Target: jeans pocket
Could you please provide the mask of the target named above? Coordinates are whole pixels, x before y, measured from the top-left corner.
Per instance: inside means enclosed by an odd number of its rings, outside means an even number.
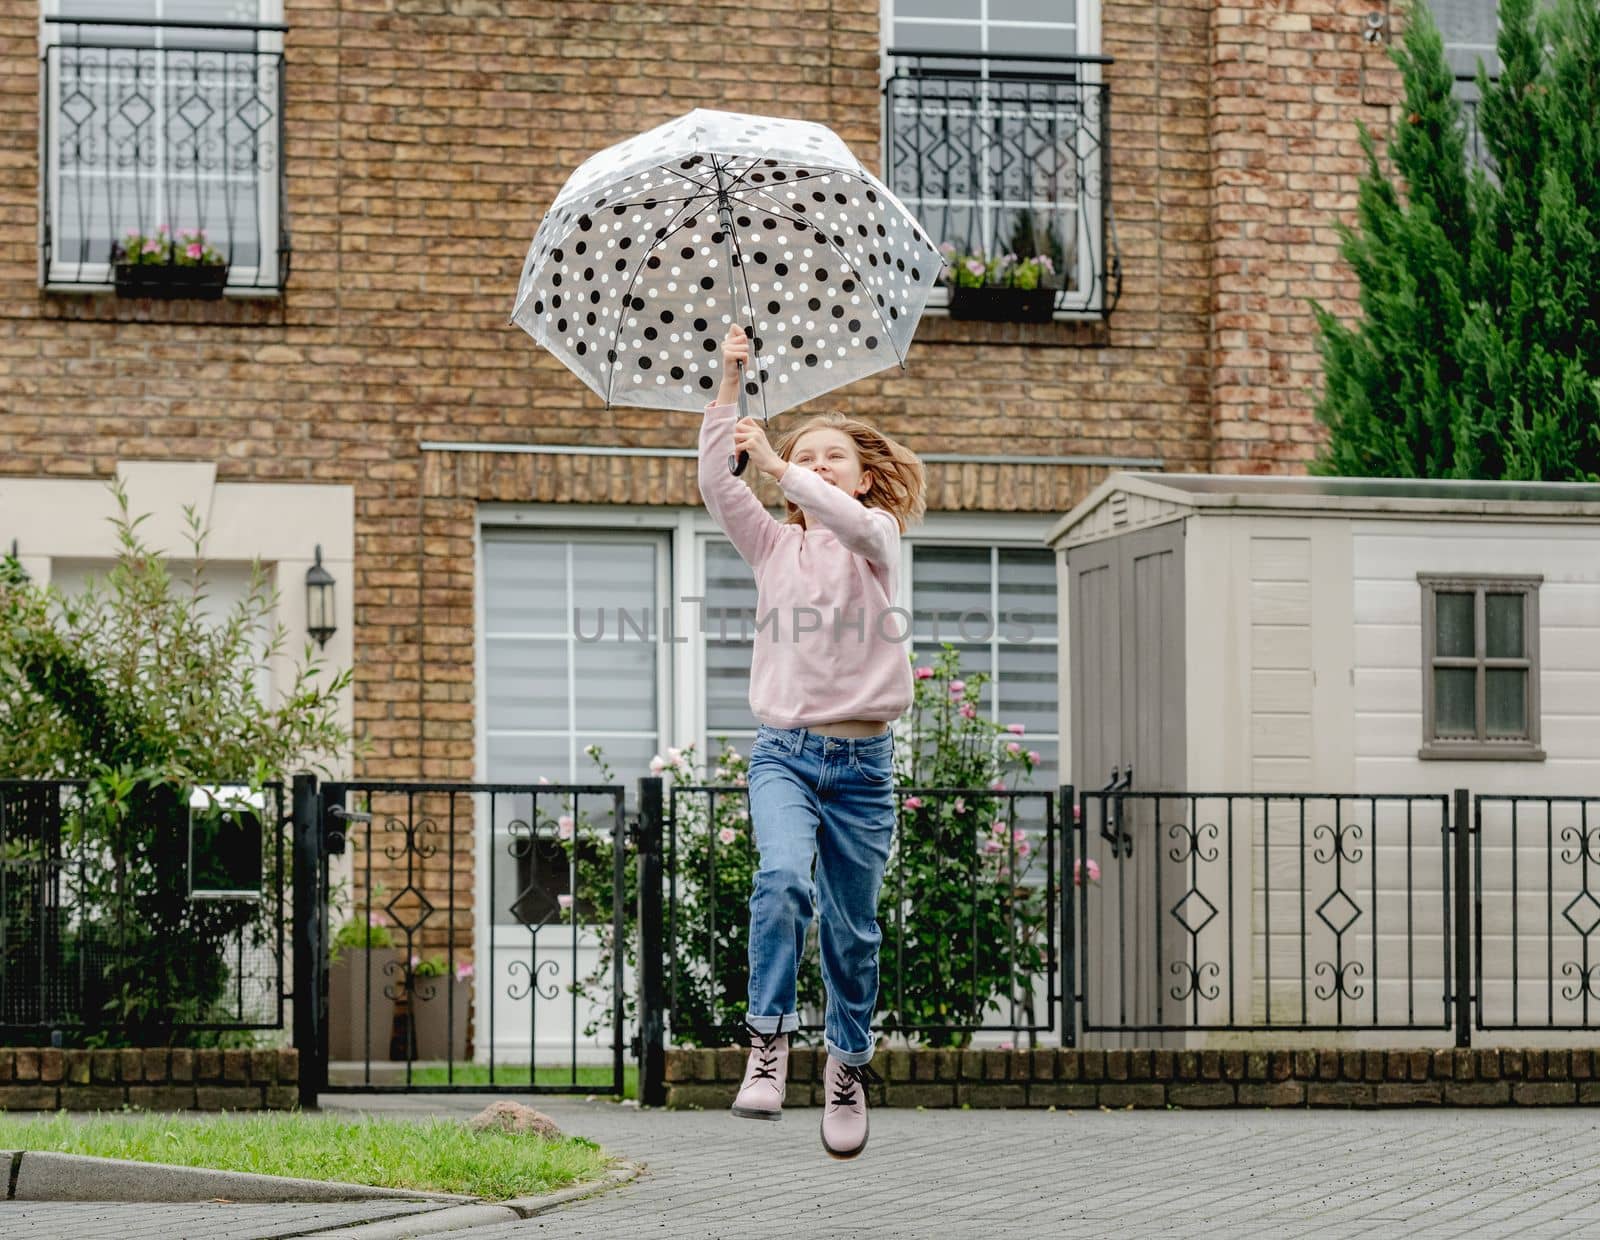
[[[853,767],[865,782],[872,785],[887,785],[893,781],[893,762],[890,754],[886,752],[881,756],[870,756],[857,754],[853,761]]]

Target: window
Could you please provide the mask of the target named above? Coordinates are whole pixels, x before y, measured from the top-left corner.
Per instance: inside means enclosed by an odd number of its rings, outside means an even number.
[[[929,540],[907,542],[908,570],[902,575],[913,615],[912,650],[926,663],[948,640],[959,648],[962,671],[988,673],[983,706],[989,718],[1000,724],[1023,723],[1025,748],[1039,751],[1042,759],[1026,789],[1054,790],[1059,776],[1058,608],[1054,557],[1047,549],[946,543]],[[705,544],[706,752],[722,734],[745,752],[757,726],[748,709],[748,687],[756,599],[752,573],[725,539],[709,537]],[[1018,802],[1019,813],[1039,814],[1040,802]]]
[[[1463,104],[1468,128],[1468,155],[1472,162],[1481,165],[1485,162],[1477,120],[1478,87],[1476,79],[1480,59],[1491,79],[1498,76],[1500,69],[1496,44],[1498,29],[1496,0],[1432,0],[1430,7],[1444,40],[1446,60],[1456,79],[1454,93]]]
[[[1538,577],[1455,577],[1421,574],[1424,677],[1422,758],[1543,760],[1539,746]]]
[[[483,548],[486,779],[492,783],[600,783],[599,770],[584,751],[595,743],[634,803],[637,780],[662,745],[662,709],[669,697],[659,629],[671,573],[665,535],[484,529]],[[516,921],[516,900],[530,890],[552,899],[571,891],[562,848],[554,844],[532,850],[532,870],[510,864],[513,823],[527,823],[531,808],[525,795],[496,798],[493,910],[497,921]],[[580,807],[598,824],[611,807],[603,798],[585,797]],[[557,818],[566,808],[540,798],[540,818]],[[537,920],[548,910],[524,908],[525,920]]]
[[[111,283],[111,245],[129,233],[204,231],[208,243],[229,261],[228,288],[281,289],[286,272],[281,165],[282,67],[281,0],[45,0],[44,100],[46,172],[42,183],[45,281],[56,286],[99,286]]]
[[[887,0],[884,16],[885,179],[935,239],[961,253],[1048,255],[1061,283],[1058,310],[1099,313],[1106,308],[1106,230],[1103,149],[1106,139],[1106,88],[1100,81],[1095,7],[1086,0]]]

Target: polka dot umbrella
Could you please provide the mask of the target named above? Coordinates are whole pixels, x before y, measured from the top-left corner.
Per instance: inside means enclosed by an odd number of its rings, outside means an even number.
[[[559,358],[610,405],[699,410],[718,386],[720,340],[735,320],[752,339],[751,362],[740,386],[741,417],[753,409],[764,419],[904,360],[928,295],[944,262],[919,223],[829,128],[812,122],[698,109],[590,157],[570,176],[537,231],[523,269],[511,319]]]

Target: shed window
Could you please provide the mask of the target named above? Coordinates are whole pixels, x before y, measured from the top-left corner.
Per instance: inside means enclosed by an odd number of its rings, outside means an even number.
[[[1421,758],[1543,760],[1539,742],[1538,592],[1542,577],[1453,577],[1418,574],[1422,589],[1424,690],[1423,695],[1424,732]]]

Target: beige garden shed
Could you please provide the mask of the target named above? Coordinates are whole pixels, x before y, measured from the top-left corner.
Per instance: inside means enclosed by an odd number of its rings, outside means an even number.
[[[1103,871],[1080,908],[1089,1029],[1134,1034],[1281,1029],[1348,1033],[1378,1041],[1440,1041],[1470,1012],[1481,1029],[1600,1029],[1600,485],[1114,474],[1051,530],[1068,633],[1061,645],[1063,777],[1085,790],[1115,785],[1153,796],[1116,802],[1121,824],[1100,823],[1103,802],[1089,800],[1080,845]]]

